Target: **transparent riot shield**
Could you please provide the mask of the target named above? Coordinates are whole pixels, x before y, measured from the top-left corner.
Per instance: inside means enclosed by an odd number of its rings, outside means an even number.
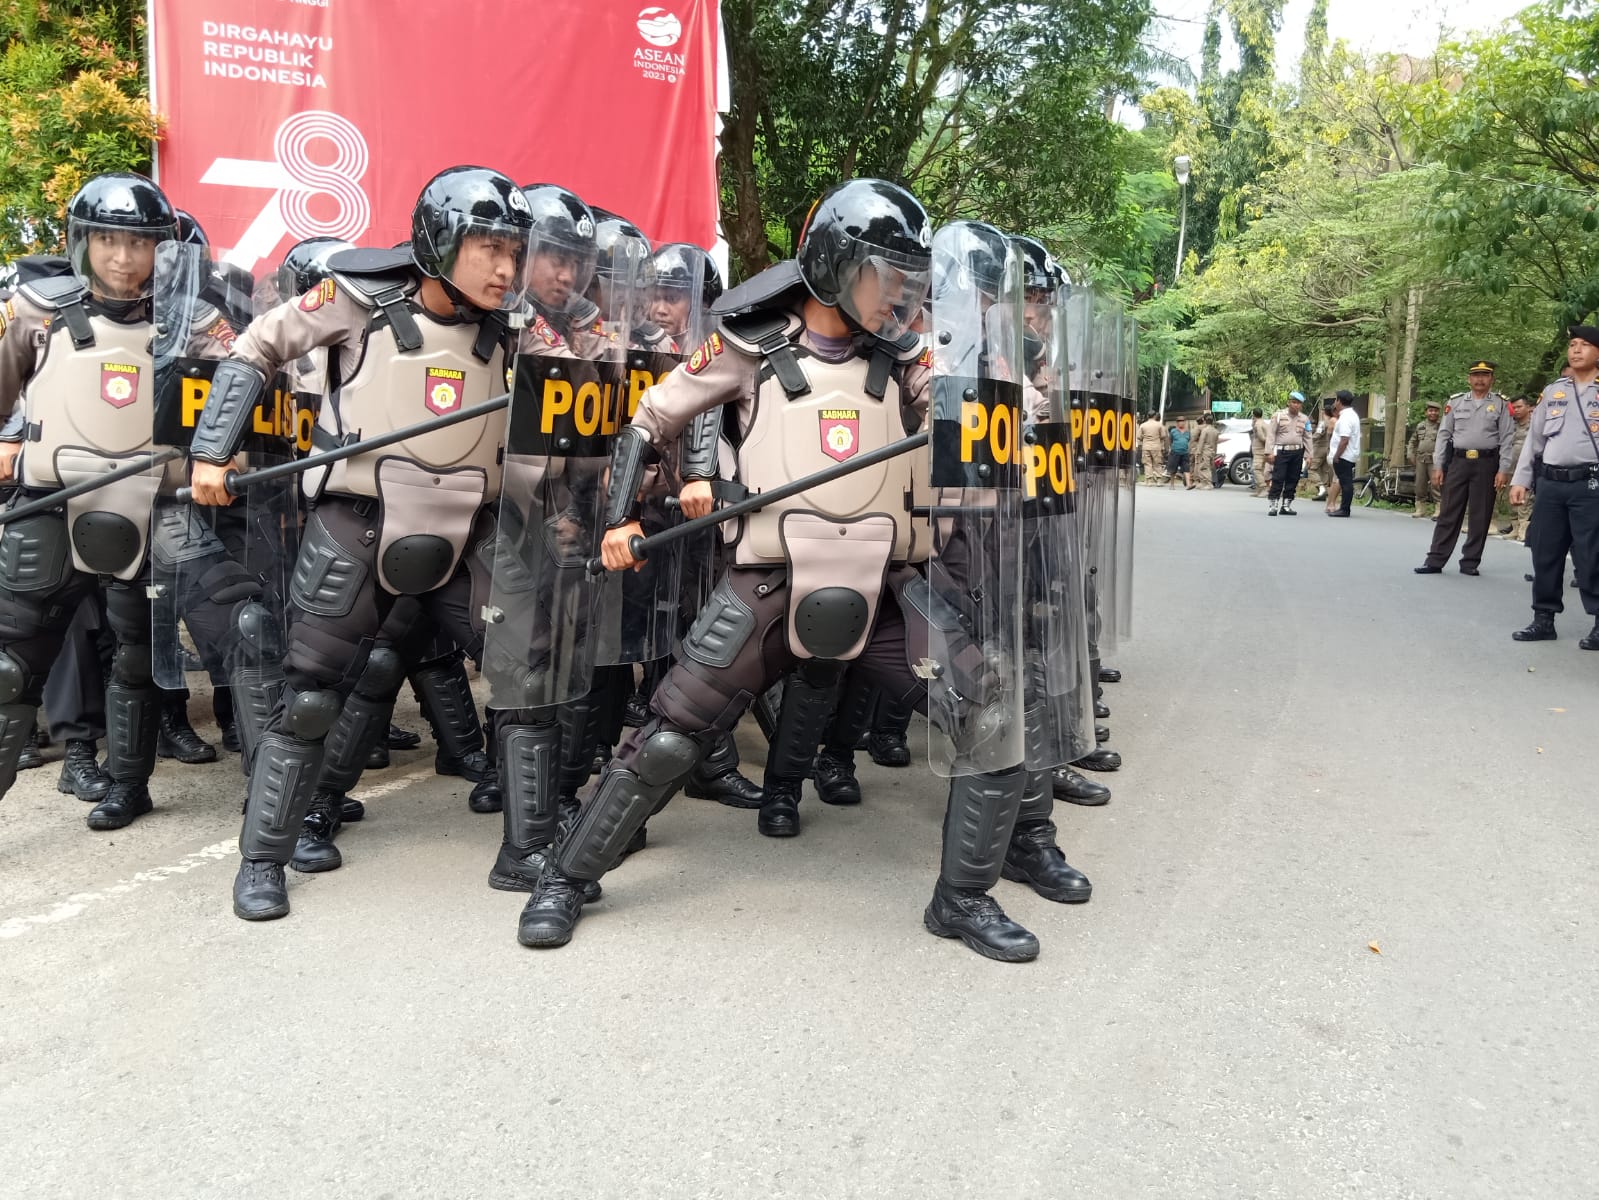
[[[252,488],[226,508],[206,508],[173,500],[172,491],[184,482],[181,461],[169,469],[152,521],[149,589],[152,600],[152,671],[157,684],[170,690],[188,685],[191,673],[207,674],[214,686],[252,687],[265,677],[279,678],[287,627],[286,595],[298,545],[299,509],[293,478]],[[198,248],[162,246],[158,262],[155,308],[157,361],[156,442],[163,446],[187,447],[207,399],[214,370],[234,342],[233,322],[209,301],[203,261],[190,261]],[[263,393],[237,457],[242,469],[259,468],[288,461],[295,453],[291,404],[284,378],[275,377]]]
[[[588,575],[587,561],[599,551],[607,470],[625,407],[625,361],[620,355],[575,357],[563,343],[543,346],[534,341],[517,356],[507,426],[503,481],[496,533],[487,551],[493,556],[492,582],[486,607],[483,673],[491,684],[491,705],[500,708],[545,708],[587,694],[597,662],[599,598],[606,580]],[[591,355],[610,342],[603,338],[579,344]]]
[[[928,652],[919,669],[928,683],[929,757],[933,772],[946,777],[986,773],[1019,766],[1024,758],[1022,695],[1022,424],[1023,304],[1019,263],[1004,237],[988,227],[958,221],[940,228],[932,239],[933,289],[929,322],[934,357],[929,410],[932,555],[926,564]],[[999,236],[998,251],[987,234]]]
[[[1120,322],[1117,458],[1118,486],[1116,546],[1116,630],[1118,642],[1132,638],[1135,508],[1137,491],[1136,441],[1138,398],[1137,325],[1131,314],[1123,310]],[[1195,472],[1208,486],[1213,465],[1195,463]]]
[[[688,341],[702,327],[702,270],[695,258],[653,254],[635,264],[624,264],[614,252],[626,243],[619,243],[596,277],[594,301],[609,305],[608,321],[626,334],[626,384],[622,423],[632,420],[643,394],[699,349]],[[612,573],[603,580],[598,613],[600,627],[597,666],[652,662],[667,657],[708,592],[713,543],[708,534],[650,556],[638,571]],[[646,537],[681,523],[682,459],[687,449],[682,440],[649,470],[640,499],[639,519]],[[625,266],[637,266],[636,274],[624,277]]]
[[[1073,293],[1072,315],[1082,317],[1081,335],[1069,328],[1069,338],[1081,354],[1082,369],[1073,388],[1080,382],[1082,407],[1074,412],[1073,424],[1082,449],[1083,467],[1078,479],[1087,579],[1086,597],[1090,647],[1097,659],[1116,647],[1116,507],[1118,488],[1116,447],[1119,416],[1114,375],[1120,357],[1115,306],[1103,295],[1086,288]],[[1077,413],[1082,419],[1078,430]]]
[[[1077,487],[1077,453],[1069,423],[1068,287],[1053,291],[1028,292],[1026,325],[1040,357],[1030,359],[1031,401],[1023,442],[1024,493],[1023,524],[1024,763],[1030,771],[1046,770],[1082,757],[1095,747],[1083,553]]]

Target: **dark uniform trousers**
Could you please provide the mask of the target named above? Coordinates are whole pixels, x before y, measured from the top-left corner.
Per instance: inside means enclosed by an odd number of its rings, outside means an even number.
[[[1534,573],[1532,608],[1537,612],[1557,613],[1563,611],[1564,565],[1568,552],[1573,558],[1579,593],[1586,613],[1599,618],[1599,490],[1591,490],[1587,479],[1567,481],[1540,476],[1537,481],[1533,518],[1525,536],[1531,554]]]
[[[1277,448],[1271,469],[1272,479],[1268,498],[1275,500],[1280,498],[1289,501],[1293,501],[1302,474],[1305,450],[1301,446],[1291,449]]]
[[[105,682],[110,677],[115,643],[104,616],[102,598],[97,592],[80,605],[67,631],[61,654],[51,668],[43,690],[43,700],[51,741],[59,745],[71,740],[99,740],[105,736]]]
[[[1470,527],[1459,559],[1462,567],[1476,567],[1480,562],[1491,525],[1495,496],[1494,477],[1498,471],[1499,457],[1497,450],[1483,450],[1476,459],[1466,457],[1466,451],[1454,450],[1446,470],[1434,536],[1424,565],[1441,568],[1448,560],[1459,538],[1463,522],[1469,513]]]

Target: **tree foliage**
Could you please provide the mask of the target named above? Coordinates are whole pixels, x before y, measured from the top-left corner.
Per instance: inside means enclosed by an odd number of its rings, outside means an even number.
[[[7,30],[0,59],[0,259],[59,245],[64,205],[85,179],[107,170],[148,170],[151,145],[160,127],[151,111],[143,71],[143,3],[74,3],[61,0],[0,0],[0,29]]]

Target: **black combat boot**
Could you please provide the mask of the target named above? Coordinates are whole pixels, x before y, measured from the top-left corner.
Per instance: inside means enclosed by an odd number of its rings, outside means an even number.
[[[498,813],[503,810],[503,791],[496,771],[492,770],[475,784],[469,794],[467,802],[471,812],[479,814],[489,814]]]
[[[112,788],[112,779],[103,769],[98,761],[95,742],[87,739],[71,739],[66,742],[65,755],[57,785],[59,792],[75,795],[84,802],[99,802]]]
[[[223,751],[229,753],[240,753],[242,749],[237,723],[231,720],[220,726],[220,744]]]
[[[420,746],[422,739],[420,734],[407,730],[391,723],[385,740],[388,750],[413,750]]]
[[[1000,961],[1019,962],[1036,958],[1040,950],[1036,937],[1008,916],[988,892],[998,880],[1021,806],[1026,779],[1019,767],[1002,773],[952,778],[944,823],[940,874],[933,896],[924,914],[924,927],[939,937],[959,939],[977,954]]]
[[[885,732],[874,729],[867,735],[866,748],[873,762],[881,766],[895,768],[909,767],[911,763],[911,754],[904,734],[891,731]]]
[[[1108,706],[1100,700],[1096,699],[1093,706],[1095,718],[1101,720],[1107,719],[1111,716],[1111,711]]]
[[[345,795],[334,793],[339,797],[340,809],[340,819],[343,824],[349,824],[358,823],[364,819],[365,811],[364,804],[360,801],[352,799]]]
[[[1599,650],[1599,618],[1596,618],[1594,626],[1590,633],[1580,640],[1578,644],[1580,649],[1592,651]]]
[[[1119,669],[1108,667],[1099,667],[1097,671],[1097,681],[1100,683],[1119,683],[1122,678],[1122,674]]]
[[[41,736],[36,736],[25,741],[16,765],[16,771],[22,771],[40,768],[44,765],[45,759],[42,753],[42,747]]]
[[[1548,640],[1556,640],[1557,636],[1553,614],[1542,611],[1535,611],[1532,622],[1526,627],[1512,633],[1512,639],[1521,642],[1528,642]]]
[[[1054,768],[1051,774],[1052,791],[1055,799],[1083,806],[1101,806],[1111,799],[1111,789],[1089,779],[1067,766]]]
[[[323,740],[339,715],[338,696],[324,692],[295,695],[286,692],[287,721],[310,736],[274,731],[265,733],[257,746],[239,844],[241,864],[233,886],[233,910],[240,919],[252,921],[279,919],[290,912],[283,866],[292,858],[307,813],[315,796],[324,758]]]
[[[1101,744],[1109,741],[1111,735],[1108,726],[1096,725],[1094,730],[1095,734],[1096,743]]]
[[[372,744],[369,750],[364,763],[364,770],[382,770],[387,769],[393,764],[389,746],[380,738]]]
[[[1034,960],[1040,952],[1039,940],[1029,931],[1009,917],[986,890],[955,888],[940,878],[924,915],[924,926],[938,937],[958,939],[981,956],[1003,962],[1024,962]]]
[[[302,873],[319,873],[338,869],[342,864],[342,855],[333,841],[343,824],[340,814],[341,796],[319,789],[315,794],[305,818],[290,863],[293,869]]]
[[[762,835],[775,838],[797,837],[801,830],[799,804],[804,780],[776,780],[768,773],[764,781],[764,799],[758,814],[758,830]]]
[[[218,726],[220,738],[220,748],[225,753],[240,753],[242,744],[237,726],[237,719],[232,686],[220,685],[214,688],[212,695],[212,710]]]
[[[520,916],[517,937],[520,944],[532,948],[556,948],[568,943],[586,902],[585,887],[587,882],[569,878],[553,865],[542,871]]]
[[[1005,879],[1028,884],[1040,896],[1059,903],[1085,903],[1091,897],[1091,884],[1085,875],[1070,866],[1056,842],[1056,826],[1049,820],[1018,821],[1006,852],[1002,873]]]
[[[855,773],[853,754],[832,749],[824,749],[814,760],[812,776],[819,799],[828,804],[838,806],[861,805],[863,797],[861,788]]]
[[[441,776],[458,776],[477,784],[490,772],[490,758],[484,750],[484,733],[461,658],[451,656],[419,667],[410,677],[423,711],[428,717],[438,743],[434,770]]]
[[[114,782],[112,787],[87,817],[88,828],[98,831],[120,830],[153,809],[147,783],[155,767],[159,726],[163,713],[160,690],[151,685],[129,683],[114,677],[106,689],[107,742],[106,770]]]
[[[558,724],[527,726],[504,724],[497,734],[499,771],[503,779],[504,837],[489,877],[489,886],[495,890],[531,892],[548,865],[550,849],[558,833],[559,811],[554,794],[562,731]],[[590,883],[591,899],[600,896],[599,883]]]
[[[1087,755],[1075,761],[1072,765],[1088,770],[1099,772],[1112,772],[1120,769],[1122,762],[1119,752],[1102,748],[1098,748]]]
[[[730,807],[745,809],[760,808],[764,795],[759,785],[744,777],[739,770],[740,761],[733,735],[728,732],[714,731],[704,736],[709,743],[705,754],[685,782],[684,791],[690,797],[716,801]]]
[[[628,698],[625,704],[623,714],[623,723],[625,727],[635,728],[640,727],[647,723],[650,718],[649,698],[641,691],[635,691]]]
[[[165,697],[160,705],[157,753],[159,758],[173,758],[186,765],[196,765],[217,761],[217,750],[201,739],[191,726],[187,714],[187,696],[183,695]]]

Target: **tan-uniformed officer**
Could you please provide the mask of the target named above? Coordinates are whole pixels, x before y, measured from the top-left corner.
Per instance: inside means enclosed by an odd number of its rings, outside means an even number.
[[[1151,415],[1138,427],[1138,442],[1145,479],[1159,479],[1164,473],[1163,469],[1165,460],[1164,449],[1165,433],[1164,428],[1157,416]]]
[[[1568,552],[1573,560],[1576,582],[1585,611],[1596,620],[1592,631],[1578,643],[1583,650],[1599,650],[1599,326],[1572,326],[1569,331],[1568,370],[1546,388],[1530,419],[1529,433],[1514,472],[1510,501],[1523,504],[1536,475],[1535,513],[1526,537],[1533,561],[1533,623],[1512,635],[1518,642],[1555,639],[1554,614],[1563,610],[1563,566]]]
[[[1442,408],[1438,402],[1430,402],[1426,405],[1425,416],[1412,431],[1408,444],[1409,458],[1415,472],[1415,498],[1413,518],[1427,518],[1427,505],[1438,498],[1431,482],[1432,464],[1438,438]]]
[[[1518,396],[1511,400],[1511,409],[1515,424],[1512,446],[1512,463],[1519,463],[1522,451],[1530,431],[1530,420],[1533,409],[1533,403],[1525,396]],[[1513,541],[1523,541],[1532,512],[1532,502],[1530,498],[1518,503],[1510,502],[1511,524],[1503,530],[1504,536]]]
[[[1433,486],[1442,486],[1438,523],[1424,564],[1413,569],[1417,574],[1439,574],[1453,551],[1469,508],[1469,527],[1459,563],[1462,575],[1476,576],[1491,522],[1496,493],[1508,480],[1514,465],[1510,456],[1515,425],[1505,398],[1492,389],[1496,364],[1479,359],[1468,368],[1470,391],[1453,395],[1444,410],[1434,454]]]
[[[1326,500],[1331,503],[1331,490],[1335,483],[1334,473],[1329,460],[1333,425],[1335,420],[1334,401],[1326,399],[1321,402],[1321,414],[1313,435],[1312,452],[1313,465],[1307,473],[1312,475],[1318,487],[1317,499]]]
[[[1253,412],[1251,432],[1251,446],[1254,487],[1252,495],[1258,497],[1265,495],[1269,484],[1269,469],[1266,462],[1266,448],[1268,424],[1261,409],[1256,408]]]

